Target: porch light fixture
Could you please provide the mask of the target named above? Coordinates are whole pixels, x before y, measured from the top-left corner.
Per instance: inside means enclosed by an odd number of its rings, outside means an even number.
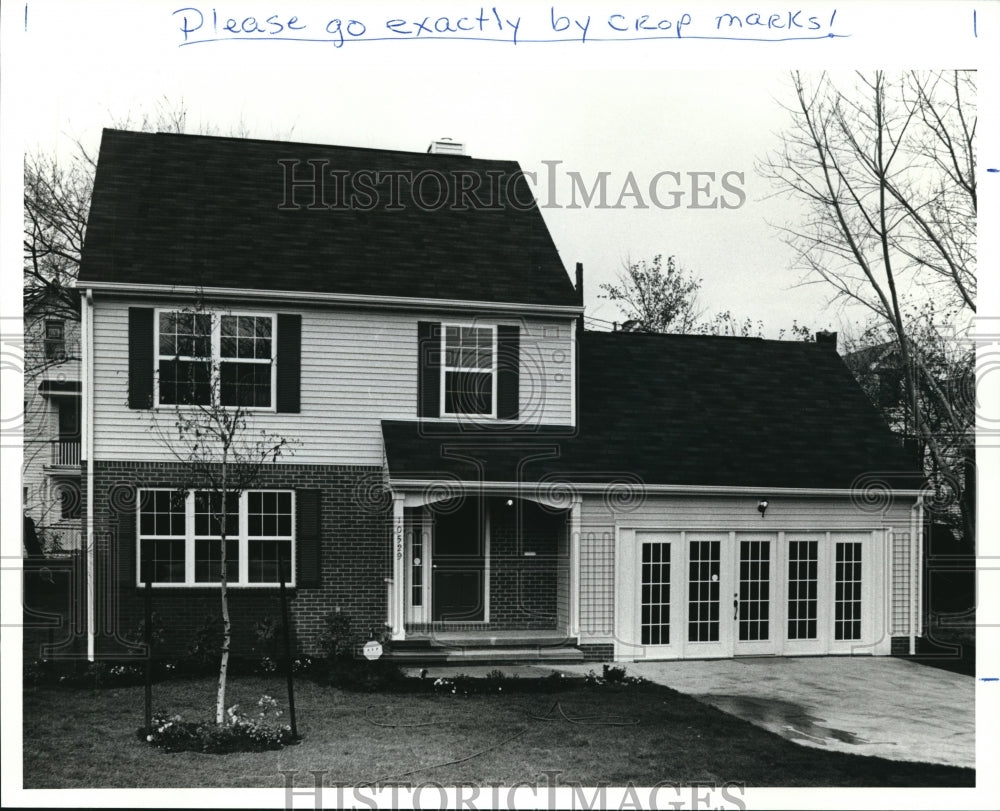
[[[768,507],[769,503],[766,498],[758,501],[757,509],[760,513],[763,520],[765,512]]]
[[[507,507],[511,507],[515,504],[514,503],[513,499],[509,498],[508,498],[506,502]]]

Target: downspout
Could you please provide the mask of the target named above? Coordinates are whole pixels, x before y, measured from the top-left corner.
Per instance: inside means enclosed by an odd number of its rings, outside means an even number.
[[[578,422],[580,407],[580,344],[585,327],[585,322],[583,312],[571,323],[572,354],[571,358],[572,410],[571,419],[573,427],[579,430]],[[576,282],[575,288],[578,304],[582,307],[584,303],[584,274],[582,262],[577,262],[575,269]]]
[[[923,636],[923,580],[924,558],[924,511],[923,496],[919,496],[916,504],[917,512],[917,538],[918,544],[917,577],[915,595],[917,614],[916,636]]]
[[[94,404],[93,389],[93,293],[89,287],[85,292],[82,310],[83,374],[84,379],[83,392],[83,449],[86,465],[86,515],[85,519],[86,547],[87,650],[88,661],[94,661],[96,652],[96,550],[94,534],[94,484],[93,429]]]

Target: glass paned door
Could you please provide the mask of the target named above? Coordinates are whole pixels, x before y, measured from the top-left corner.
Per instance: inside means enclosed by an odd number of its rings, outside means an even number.
[[[670,542],[651,541],[642,543],[641,571],[640,640],[642,645],[669,645],[671,629],[671,591],[670,587],[671,569],[671,546]]]
[[[775,609],[774,556],[778,538],[772,534],[757,534],[735,533],[735,580],[733,589],[734,655],[759,655],[777,652],[774,611]]]

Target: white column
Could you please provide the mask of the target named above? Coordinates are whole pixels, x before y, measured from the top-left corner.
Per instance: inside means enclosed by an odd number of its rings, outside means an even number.
[[[393,640],[405,640],[404,610],[405,604],[405,537],[404,514],[404,498],[401,494],[393,497],[393,524],[392,535],[393,579],[391,596],[390,617],[392,636]]]
[[[910,513],[909,556],[910,569],[909,584],[910,611],[908,635],[909,639],[909,655],[916,655],[916,640],[919,594],[918,596],[917,549],[917,541],[918,523],[917,516],[919,507],[915,504]]]
[[[915,593],[916,614],[917,618],[916,636],[923,636],[923,620],[924,616],[922,596],[923,590],[924,552],[924,513],[923,496],[919,496],[916,505],[917,515],[917,577]]]
[[[576,638],[579,636],[580,572],[581,515],[581,500],[577,498],[572,503],[570,509],[569,544],[570,563],[569,606],[569,636]]]

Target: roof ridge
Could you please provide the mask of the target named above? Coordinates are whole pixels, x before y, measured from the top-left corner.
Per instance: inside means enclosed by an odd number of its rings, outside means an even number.
[[[636,332],[620,330],[615,331],[585,330],[582,332],[586,336],[629,336],[629,339],[679,339],[696,340],[694,339],[768,344],[817,346],[816,341],[790,340],[752,336],[741,336],[687,333]]]
[[[159,138],[198,139],[216,141],[227,141],[241,143],[266,144],[300,147],[310,147],[402,155],[419,156],[432,155],[427,152],[388,148],[314,142],[246,137],[230,135],[216,135],[200,133],[183,133],[164,131],[151,132],[105,127],[102,132],[119,135],[140,136],[152,139]],[[490,158],[481,158],[468,155],[434,154],[431,158],[436,161],[443,159],[459,158],[464,162],[470,161],[520,165],[516,159]]]

